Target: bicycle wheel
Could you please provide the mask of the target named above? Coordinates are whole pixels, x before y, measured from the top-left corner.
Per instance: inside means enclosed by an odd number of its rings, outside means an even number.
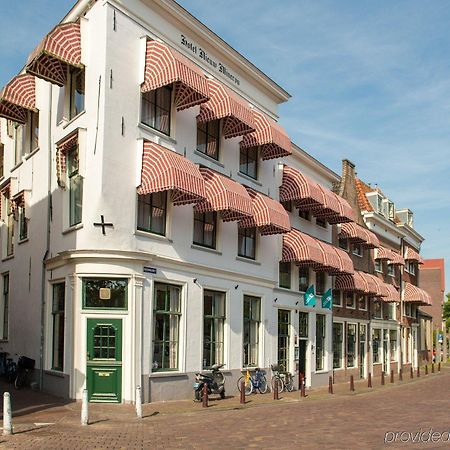
[[[247,383],[245,385],[245,395],[250,395],[253,391],[253,384],[250,378]],[[245,376],[241,376],[238,380],[237,385],[239,392],[241,392],[241,381],[244,381],[245,383]]]
[[[285,387],[288,392],[292,392],[294,389],[294,383],[293,378],[292,376],[288,376],[285,381]]]
[[[14,385],[15,389],[19,390],[20,389],[24,386],[26,379],[26,372],[19,371],[14,382]]]
[[[280,376],[276,375],[274,376],[273,376],[271,381],[272,389],[274,392],[276,383],[278,384],[278,392],[281,393],[284,391],[284,383]]]
[[[259,390],[260,394],[264,394],[268,392],[269,388],[266,377],[265,376],[261,376],[259,383],[258,392]]]

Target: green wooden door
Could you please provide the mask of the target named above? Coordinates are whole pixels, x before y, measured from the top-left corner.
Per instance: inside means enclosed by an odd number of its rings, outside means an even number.
[[[121,402],[122,366],[122,319],[87,319],[87,385],[89,401],[94,402]]]

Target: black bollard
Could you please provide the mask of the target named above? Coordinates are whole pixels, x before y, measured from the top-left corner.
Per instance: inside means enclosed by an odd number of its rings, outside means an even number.
[[[241,380],[240,387],[240,404],[245,404],[246,401],[245,396],[245,381],[243,380]]]
[[[368,374],[368,388],[372,388],[372,377],[370,371]]]

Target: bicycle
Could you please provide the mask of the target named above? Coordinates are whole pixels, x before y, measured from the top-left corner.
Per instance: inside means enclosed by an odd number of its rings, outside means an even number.
[[[13,383],[15,380],[17,376],[17,363],[12,359],[14,358],[7,358],[6,367],[6,378],[9,383]]]
[[[14,382],[14,387],[18,390],[22,388],[28,381],[28,376],[29,372],[33,370],[35,365],[35,360],[24,356],[20,356],[18,360],[17,367],[17,375]]]
[[[273,373],[271,380],[271,385],[273,390],[277,389],[280,394],[284,391],[285,385],[284,387],[284,382],[282,376],[281,376],[278,364],[274,364],[270,366]]]
[[[255,374],[250,376],[249,380],[245,384],[245,395],[249,395],[257,390],[262,394],[267,393],[268,391],[268,383],[263,371],[262,372],[259,368],[255,368]],[[246,376],[242,375],[237,382],[237,386],[240,393],[241,391],[241,382],[246,380]]]

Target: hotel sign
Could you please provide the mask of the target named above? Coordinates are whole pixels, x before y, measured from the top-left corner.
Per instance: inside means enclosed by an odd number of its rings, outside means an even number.
[[[240,84],[240,80],[237,76],[230,72],[226,66],[222,62],[218,61],[213,58],[202,48],[199,45],[195,44],[187,38],[181,33],[181,44],[189,50],[200,59],[207,63],[214,69],[230,80],[230,81],[239,86]]]

